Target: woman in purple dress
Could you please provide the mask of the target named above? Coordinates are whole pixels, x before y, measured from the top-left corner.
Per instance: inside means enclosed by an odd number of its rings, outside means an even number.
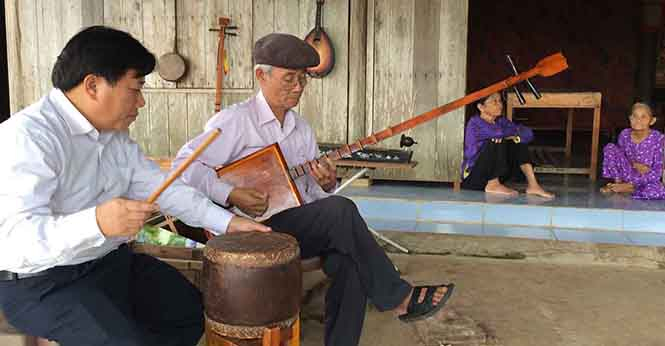
[[[526,178],[528,185],[525,193],[553,199],[553,194],[544,190],[539,184],[535,176],[529,155],[527,145],[533,138],[533,132],[528,127],[516,124],[502,116],[503,105],[500,93],[495,93],[480,101],[477,105],[480,114],[472,117],[466,125],[464,144],[464,156],[462,164],[462,189],[483,190],[487,192],[508,195],[518,195],[517,191],[502,184],[512,179]]]
[[[664,135],[658,131],[650,128],[656,121],[651,109],[646,103],[634,103],[630,117],[631,128],[624,129],[620,134],[616,145],[611,143],[605,146],[603,161],[603,177],[614,180],[601,188],[601,192],[608,193],[632,193],[633,199],[665,199],[665,188],[661,182],[661,178],[663,171],[663,159]]]

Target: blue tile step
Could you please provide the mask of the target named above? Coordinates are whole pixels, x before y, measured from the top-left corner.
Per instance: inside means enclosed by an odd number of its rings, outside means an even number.
[[[365,219],[369,227],[381,231],[395,231],[416,233],[420,232],[446,234],[452,234],[472,236],[501,237],[582,242],[604,244],[622,244],[629,245],[665,247],[665,233],[625,231],[571,229],[547,227],[536,227],[501,225],[453,223],[441,223],[421,221],[374,219]]]
[[[404,199],[385,197],[350,196],[367,222],[369,226],[377,230],[470,235],[584,242],[652,246],[665,246],[665,211],[641,211],[618,209],[611,209],[486,203],[481,202]]]
[[[518,197],[504,198],[478,191],[455,191],[451,188],[440,184],[405,182],[381,182],[368,187],[348,187],[341,193],[353,200],[369,224],[380,230],[496,236],[598,243],[647,245],[663,245],[665,237],[665,201],[652,201],[634,200],[624,195],[603,195],[598,191],[602,182],[592,183],[587,180],[567,176],[563,177],[547,176],[540,180],[545,188],[556,193],[556,199],[548,200],[524,194],[524,187],[514,186],[521,192]]]
[[[409,228],[418,223],[449,223],[551,228],[612,231],[665,233],[665,211],[640,211],[634,210],[532,205],[504,204],[461,201],[445,201],[355,196],[350,196],[366,219],[400,221],[402,228]]]

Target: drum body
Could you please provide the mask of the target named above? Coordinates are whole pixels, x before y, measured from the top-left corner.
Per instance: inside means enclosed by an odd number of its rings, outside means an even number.
[[[233,338],[244,339],[261,338],[266,328],[289,328],[299,316],[302,284],[302,276],[300,266],[300,253],[297,241],[291,236],[281,233],[240,232],[218,236],[208,241],[204,250],[202,291],[203,290],[207,329],[215,334]]]

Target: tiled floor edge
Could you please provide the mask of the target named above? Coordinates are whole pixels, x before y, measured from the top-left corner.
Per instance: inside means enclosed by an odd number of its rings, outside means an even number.
[[[659,227],[665,223],[665,213],[656,211],[641,211],[610,209],[561,207],[555,206],[540,206],[484,203],[480,202],[471,202],[415,200],[404,200],[397,198],[367,197],[353,197],[354,202],[363,201],[388,201],[392,204],[402,202],[416,207],[415,220],[412,216],[404,217],[395,216],[389,219],[421,222],[442,223],[478,223],[474,220],[469,222],[461,221],[458,214],[454,219],[422,218],[424,209],[433,204],[476,206],[481,209],[481,224],[532,227],[547,227],[573,229],[606,231],[649,232],[661,233],[656,229],[650,229],[647,221],[637,225],[632,224],[626,225],[626,216],[631,215],[630,220],[634,220],[635,215],[651,215],[659,220],[654,227]],[[487,210],[494,208],[516,208],[528,210],[527,208],[544,209],[549,216],[549,222],[530,223],[530,222],[519,223],[505,222],[490,222],[486,216]],[[578,215],[588,213],[600,218],[599,221],[607,221],[597,214],[611,214],[616,215],[616,221],[607,227],[594,227],[584,223],[579,227],[571,227],[575,222],[561,222],[555,218],[568,212]],[[366,215],[371,218],[375,218],[374,215]]]

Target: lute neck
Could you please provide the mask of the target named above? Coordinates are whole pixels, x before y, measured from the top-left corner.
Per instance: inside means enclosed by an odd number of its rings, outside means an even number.
[[[378,132],[357,141],[351,144],[344,145],[337,149],[318,158],[293,167],[289,169],[289,173],[294,180],[305,175],[310,173],[313,165],[320,163],[320,160],[326,156],[332,160],[337,160],[350,156],[355,152],[360,151],[367,146],[376,144],[386,139],[408,130],[425,122],[427,122],[451,111],[464,106],[521,82],[522,81],[538,75],[540,71],[537,66],[532,69],[506,79],[474,92],[456,100],[416,116],[410,119]]]
[[[317,1],[316,19],[315,22],[315,28],[318,32],[321,28],[321,15],[323,3],[323,1]]]

